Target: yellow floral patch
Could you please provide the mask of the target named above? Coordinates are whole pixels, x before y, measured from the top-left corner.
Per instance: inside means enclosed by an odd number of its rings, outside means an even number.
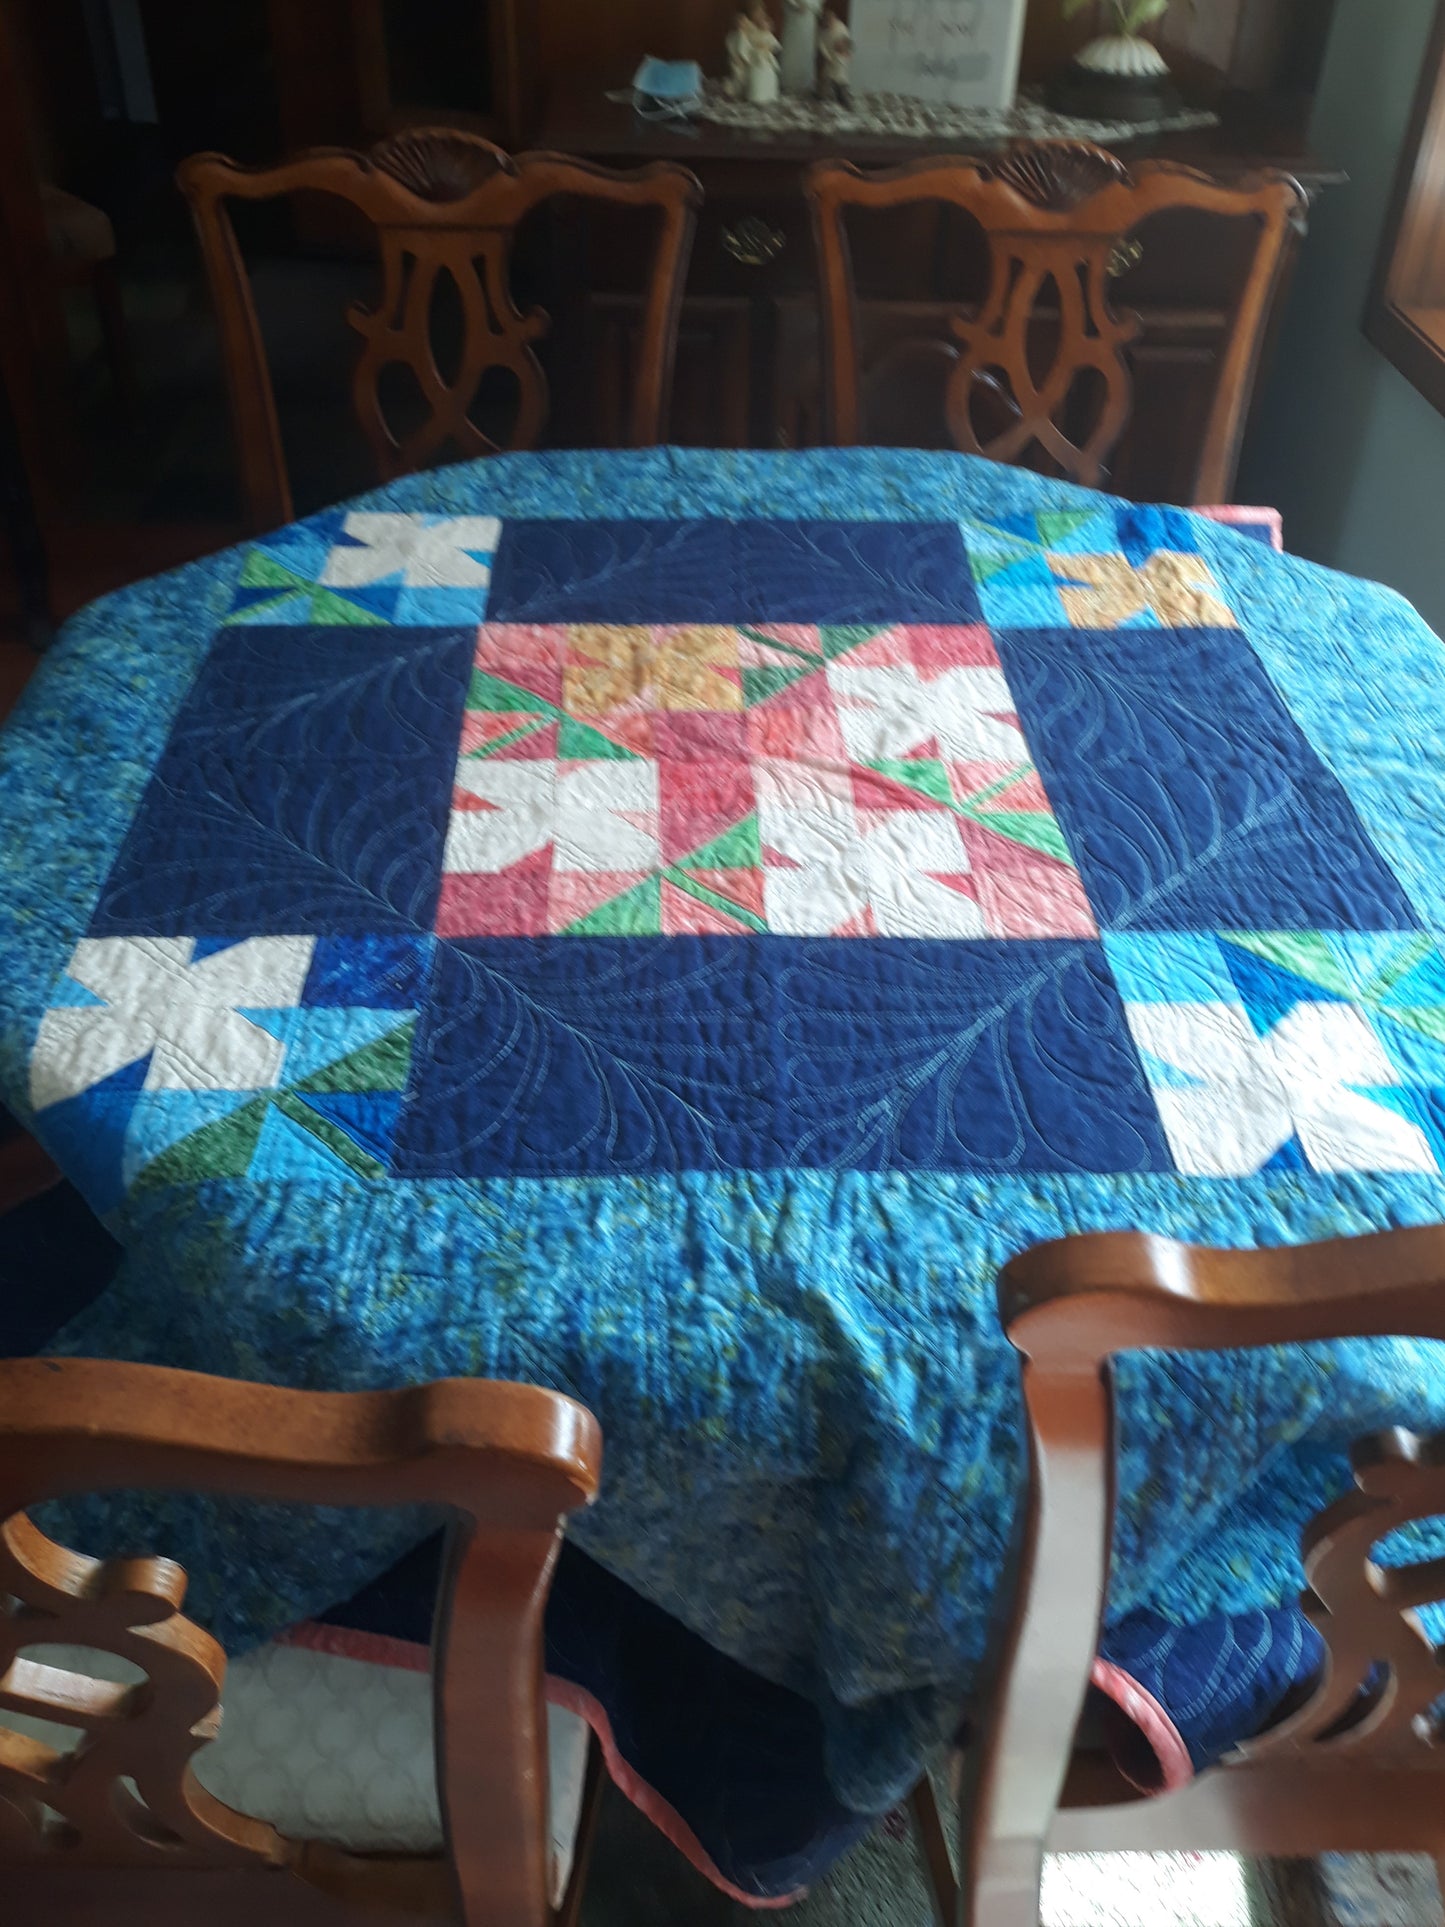
[[[651,680],[652,630],[647,626],[587,624],[570,627],[564,672],[563,707],[573,717],[602,716],[646,700]]]
[[[650,626],[576,625],[569,629],[563,688],[563,707],[574,717],[601,717],[631,708],[681,712],[740,712],[743,707],[737,630],[723,625]]]
[[[1205,561],[1198,555],[1160,550],[1139,566],[1120,553],[1092,555],[1050,554],[1047,561],[1060,582],[1059,594],[1072,626],[1083,629],[1113,629],[1151,611],[1166,628],[1237,627],[1234,617],[1220,598],[1217,585]]]
[[[740,712],[743,708],[740,671],[738,631],[733,627],[716,624],[658,628],[654,631],[653,680],[656,708],[668,711],[709,711]]]

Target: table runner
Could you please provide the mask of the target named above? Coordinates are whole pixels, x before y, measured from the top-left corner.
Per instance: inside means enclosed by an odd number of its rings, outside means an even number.
[[[869,1812],[903,1791],[974,1677],[1019,1475],[1018,1385],[991,1303],[996,1266],[1014,1250],[1073,1229],[1136,1227],[1236,1245],[1287,1241],[1441,1218],[1445,665],[1437,641],[1397,597],[1288,559],[1178,510],[1138,508],[964,457],[858,452],[787,456],[660,452],[515,458],[427,474],[105,601],[73,620],[0,741],[0,1093],[38,1132],[127,1249],[116,1280],[55,1347],[337,1389],[465,1372],[534,1379],[584,1398],[607,1432],[607,1488],[576,1536],[592,1556],[716,1646],[821,1707],[833,1785]],[[1191,1617],[1283,1598],[1297,1582],[1293,1526],[1339,1478],[1342,1441],[1381,1420],[1440,1421],[1435,1350],[1403,1344],[1130,1364],[1123,1374],[1122,1513],[1110,1609]],[[192,1606],[237,1646],[347,1595],[425,1531],[426,1521],[173,1505],[165,1547],[194,1571]],[[135,1537],[131,1510],[75,1506],[74,1531]]]

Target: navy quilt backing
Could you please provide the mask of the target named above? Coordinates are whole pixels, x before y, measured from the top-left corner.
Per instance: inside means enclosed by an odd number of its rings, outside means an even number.
[[[117,1276],[55,1346],[331,1389],[468,1373],[537,1380],[585,1400],[607,1433],[607,1485],[577,1545],[684,1627],[819,1709],[827,1781],[843,1807],[873,1813],[906,1790],[977,1668],[1020,1476],[1018,1378],[992,1305],[998,1263],[1042,1237],[1122,1226],[1235,1245],[1290,1241],[1445,1218],[1445,655],[1405,604],[1176,510],[1143,509],[966,458],[866,452],[781,456],[656,453],[512,458],[419,477],[98,604],[72,621],[0,740],[0,1095],[41,1137],[124,1248]],[[1445,1379],[1434,1349],[1405,1342],[1126,1365],[1112,1621],[1145,1610],[1179,1621],[1273,1605],[1294,1591],[1298,1523],[1341,1482],[1343,1443],[1377,1423],[1445,1420]],[[192,1606],[237,1646],[345,1598],[427,1533],[430,1521],[161,1503],[165,1547],[193,1570]],[[95,1545],[142,1534],[136,1507],[75,1505],[63,1525]]]

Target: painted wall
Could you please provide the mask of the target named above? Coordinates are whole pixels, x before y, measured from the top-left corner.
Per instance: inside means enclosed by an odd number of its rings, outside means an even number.
[[[1275,503],[1284,511],[1287,546],[1301,554],[1398,588],[1445,634],[1445,420],[1363,336],[1361,321],[1405,129],[1437,0],[1340,0],[1311,132],[1318,153],[1349,171],[1350,185],[1327,191],[1318,206],[1244,455],[1239,486],[1240,499]]]

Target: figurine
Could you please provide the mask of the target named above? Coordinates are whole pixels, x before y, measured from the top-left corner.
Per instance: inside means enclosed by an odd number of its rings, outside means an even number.
[[[818,50],[820,69],[819,94],[822,99],[847,105],[851,98],[849,75],[853,46],[851,32],[830,5],[824,10],[818,32]]]
[[[730,94],[756,104],[770,104],[779,98],[779,73],[778,56],[780,47],[765,0],[749,0],[747,11],[738,15],[727,42],[729,69],[727,89]]]
[[[781,63],[781,83],[784,92],[795,95],[812,96],[817,90],[818,38],[818,19],[824,0],[785,0]]]
[[[728,67],[725,91],[729,97],[740,99],[747,95],[751,45],[751,25],[742,11],[737,14],[725,44]]]

